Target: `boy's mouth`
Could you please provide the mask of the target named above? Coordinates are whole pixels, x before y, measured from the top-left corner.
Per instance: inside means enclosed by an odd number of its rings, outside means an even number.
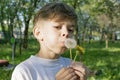
[[[65,45],[65,41],[61,41],[60,43],[62,47],[67,47]]]

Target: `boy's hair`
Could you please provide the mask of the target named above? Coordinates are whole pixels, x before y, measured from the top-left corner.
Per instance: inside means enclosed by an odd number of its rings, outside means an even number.
[[[66,4],[62,3],[48,3],[48,4],[41,8],[37,14],[35,15],[33,23],[34,23],[34,27],[37,23],[38,21],[39,23],[39,20],[56,19],[57,17],[57,19],[62,20],[71,20],[77,22],[77,14],[75,12],[74,8],[71,7]]]

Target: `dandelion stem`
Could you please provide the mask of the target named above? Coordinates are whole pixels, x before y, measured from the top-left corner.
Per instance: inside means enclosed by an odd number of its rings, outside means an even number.
[[[77,56],[77,52],[74,58],[74,63],[75,61]]]
[[[70,47],[70,57],[72,60],[72,49]]]

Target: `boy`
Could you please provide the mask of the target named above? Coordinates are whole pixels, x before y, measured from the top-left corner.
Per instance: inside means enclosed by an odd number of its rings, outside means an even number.
[[[48,3],[48,4],[41,8],[39,12],[36,15],[34,19],[34,25],[33,34],[40,44],[40,50],[35,56],[31,56],[30,58],[18,65],[15,69],[12,75],[12,80],[86,80],[87,70],[81,63],[77,62],[73,63],[76,65],[71,65],[71,60],[67,58],[61,57],[60,55],[65,52],[66,48],[64,43],[67,38],[72,38],[73,36],[73,32],[75,28],[77,25],[77,16],[73,8],[63,3]],[[69,66],[71,67],[68,67]]]

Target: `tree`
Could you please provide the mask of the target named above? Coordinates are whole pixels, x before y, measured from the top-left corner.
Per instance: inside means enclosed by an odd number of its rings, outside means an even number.
[[[31,20],[36,8],[38,4],[39,1],[40,3],[40,0],[36,0],[32,1],[34,0],[27,1],[29,0],[21,0],[20,4],[21,2],[21,8],[22,6],[21,11],[21,12],[23,16],[25,27],[24,34],[23,47],[26,48],[28,47],[28,32],[30,20]]]
[[[8,35],[5,27],[6,27],[5,22],[7,21],[5,21],[7,17],[5,14],[6,14],[6,8],[5,3],[6,5],[7,1],[2,1],[4,0],[0,1],[0,18],[1,28],[4,35],[6,41],[8,41],[7,36]]]

